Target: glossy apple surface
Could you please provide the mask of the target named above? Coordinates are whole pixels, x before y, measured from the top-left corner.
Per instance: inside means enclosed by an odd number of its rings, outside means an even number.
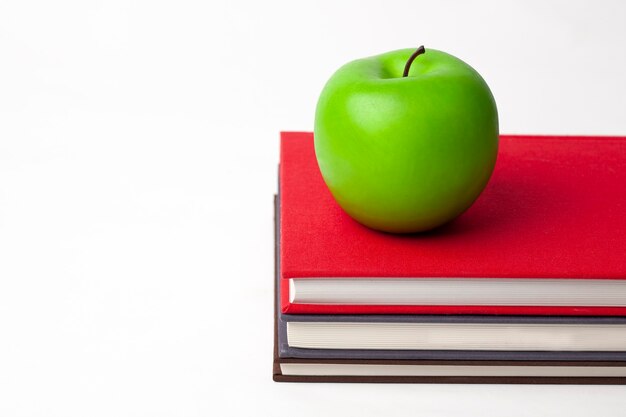
[[[325,85],[317,105],[314,131],[316,155],[322,175],[336,201],[352,218],[369,227],[386,232],[407,233],[430,230],[450,221],[468,209],[486,186],[495,165],[499,138],[497,108],[489,88],[478,72],[460,59],[443,52],[427,48],[425,52],[415,58],[406,77],[402,74],[409,58],[415,51],[411,49],[399,50],[351,62],[340,68]]]

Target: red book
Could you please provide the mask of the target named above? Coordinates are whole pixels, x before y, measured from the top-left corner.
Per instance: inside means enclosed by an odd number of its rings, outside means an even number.
[[[354,221],[338,206],[322,179],[315,157],[312,133],[286,132],[281,137],[280,184],[279,188],[281,304],[284,314],[488,314],[547,315],[626,315],[626,138],[612,137],[502,136],[496,168],[488,186],[473,206],[456,220],[432,232],[410,235],[395,235],[374,231]]]

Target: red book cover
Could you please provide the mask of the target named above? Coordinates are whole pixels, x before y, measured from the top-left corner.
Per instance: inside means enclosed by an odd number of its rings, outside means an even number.
[[[501,136],[498,159],[494,173],[486,189],[473,206],[456,220],[432,232],[410,235],[394,235],[371,230],[351,219],[337,204],[324,183],[315,158],[312,132],[286,132],[281,134],[280,185],[280,263],[282,312],[292,314],[480,314],[567,315],[626,315],[626,307],[619,306],[403,305],[385,305],[299,304],[289,302],[289,279],[294,278],[356,278],[377,277],[400,278],[513,278],[626,280],[626,137],[528,136]]]

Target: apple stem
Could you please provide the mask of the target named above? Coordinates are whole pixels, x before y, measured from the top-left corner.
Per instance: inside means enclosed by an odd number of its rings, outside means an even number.
[[[407,77],[411,66],[416,57],[424,53],[425,53],[425,49],[423,45],[422,45],[417,48],[417,49],[409,58],[405,66],[403,74],[403,77]]]

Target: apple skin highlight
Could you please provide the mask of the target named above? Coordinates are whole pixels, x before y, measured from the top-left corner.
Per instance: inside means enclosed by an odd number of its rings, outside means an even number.
[[[431,230],[454,219],[470,207],[486,186],[495,166],[499,139],[497,107],[490,89],[478,72],[461,60],[444,52],[428,48],[411,62],[407,62],[416,51],[412,49],[398,50],[348,63],[335,72],[324,87],[316,108],[314,132],[315,153],[323,178],[338,204],[355,220],[373,229],[395,233],[413,233]],[[408,68],[407,77],[403,76],[404,68]]]

